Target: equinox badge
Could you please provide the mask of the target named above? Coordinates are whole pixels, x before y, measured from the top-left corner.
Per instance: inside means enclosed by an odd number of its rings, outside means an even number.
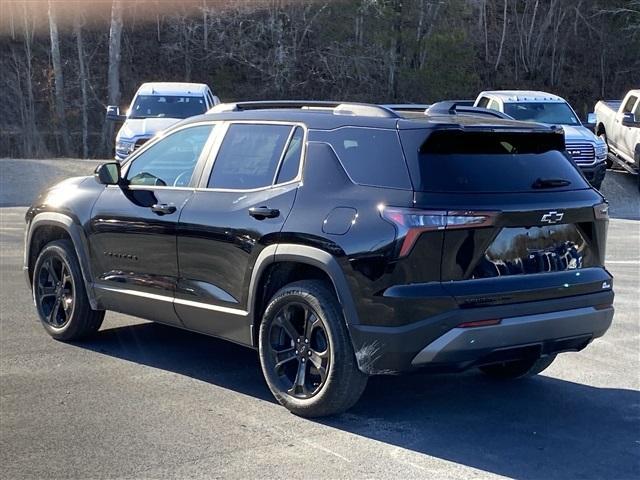
[[[550,211],[542,216],[541,218],[541,222],[549,223],[550,224],[554,224],[558,223],[563,220],[564,213],[559,213],[556,211]]]

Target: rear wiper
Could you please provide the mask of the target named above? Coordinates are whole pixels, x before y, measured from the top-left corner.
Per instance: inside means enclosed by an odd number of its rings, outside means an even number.
[[[550,179],[537,178],[531,186],[534,189],[540,189],[551,188],[564,187],[569,185],[572,183],[569,181],[564,179],[560,179],[548,178]]]

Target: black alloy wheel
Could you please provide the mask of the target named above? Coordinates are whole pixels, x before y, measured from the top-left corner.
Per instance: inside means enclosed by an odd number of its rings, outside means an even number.
[[[36,277],[36,287],[35,298],[44,320],[50,326],[57,329],[63,328],[67,324],[71,318],[75,304],[75,289],[74,280],[69,267],[65,262],[63,258],[58,256],[50,256],[41,264]]]
[[[355,404],[364,391],[368,376],[359,369],[341,306],[331,285],[319,280],[312,279],[293,282],[279,289],[270,300],[263,315],[259,330],[258,343],[261,366],[266,381],[275,398],[294,414],[306,417],[317,417],[337,414],[345,411]]]
[[[271,324],[269,335],[269,353],[273,360],[273,364],[282,389],[295,398],[305,399],[314,396],[323,386],[326,381],[331,359],[331,348],[326,330],[319,315],[310,307],[302,303],[292,302],[283,306],[276,314],[274,320]]]
[[[33,299],[36,306],[40,320],[46,331],[55,339],[65,341],[78,340],[91,335],[98,331],[104,318],[104,311],[92,309],[88,298],[79,263],[72,242],[67,239],[53,241],[46,245],[39,254],[33,270],[32,283]]]

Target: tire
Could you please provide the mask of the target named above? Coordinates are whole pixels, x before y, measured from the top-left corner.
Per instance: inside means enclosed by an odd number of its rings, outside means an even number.
[[[40,253],[35,264],[32,283],[33,298],[42,324],[49,335],[59,341],[73,341],[88,337],[98,331],[104,318],[104,311],[93,311],[88,300],[83,279],[78,261],[71,240],[56,240],[46,245]]]
[[[532,359],[526,359],[478,367],[483,373],[495,379],[506,380],[530,377],[539,374],[549,366],[555,359],[557,355],[550,355],[545,357]]]
[[[368,376],[359,370],[354,352],[340,306],[333,292],[321,281],[311,280],[292,283],[282,288],[274,295],[266,309],[259,330],[259,355],[264,376],[272,393],[279,403],[295,414],[304,417],[318,417],[332,415],[344,412],[356,403],[365,389]]]
[[[603,129],[599,135],[598,133],[598,137],[604,141],[604,142],[607,146],[607,152],[609,148],[606,133]],[[613,167],[613,161],[609,158],[609,154],[607,154],[606,163],[607,168],[610,169]]]

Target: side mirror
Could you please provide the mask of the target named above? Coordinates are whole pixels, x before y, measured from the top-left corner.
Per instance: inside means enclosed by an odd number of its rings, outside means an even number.
[[[622,125],[630,127],[634,127],[639,125],[638,124],[635,114],[631,112],[625,112],[627,113],[623,113],[622,121]]]
[[[107,120],[114,121],[124,121],[126,120],[126,116],[120,114],[120,110],[118,106],[112,105],[108,106],[107,105],[106,116]]]
[[[595,129],[597,120],[596,115],[593,111],[587,114],[587,116],[586,120],[583,124],[583,127],[584,126],[590,130],[595,132]]]
[[[119,163],[115,162],[100,164],[96,169],[94,173],[95,177],[99,183],[106,185],[117,185],[121,183],[121,168]]]

